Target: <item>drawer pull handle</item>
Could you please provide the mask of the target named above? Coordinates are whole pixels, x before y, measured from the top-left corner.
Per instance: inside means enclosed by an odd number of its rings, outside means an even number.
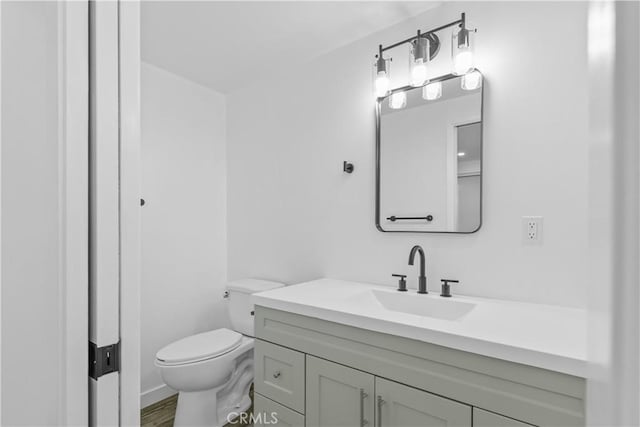
[[[278,378],[281,376],[281,372],[279,371],[277,371],[273,373],[273,378],[277,379]]]
[[[377,410],[378,414],[377,415],[378,423],[378,427],[382,427],[382,407],[385,403],[381,396],[377,396]]]
[[[360,392],[360,427],[365,427],[368,423],[368,422],[364,417],[364,401],[368,396],[368,395],[361,387]]]

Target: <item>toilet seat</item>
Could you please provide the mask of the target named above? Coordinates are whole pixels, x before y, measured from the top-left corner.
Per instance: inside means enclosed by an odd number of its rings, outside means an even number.
[[[240,346],[243,335],[237,332],[224,328],[206,332],[190,336],[170,344],[158,351],[156,355],[157,363],[166,366],[175,366],[198,362],[214,358],[230,352]]]

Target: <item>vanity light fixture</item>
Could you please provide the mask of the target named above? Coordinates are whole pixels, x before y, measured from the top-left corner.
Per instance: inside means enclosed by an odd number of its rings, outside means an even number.
[[[458,157],[463,157],[467,154],[464,152],[459,152],[457,153]]]
[[[404,108],[407,104],[407,98],[405,90],[400,92],[397,92],[392,94],[389,98],[389,107],[392,109],[400,109]]]
[[[439,80],[438,82],[433,82],[423,86],[422,95],[423,99],[430,101],[439,99],[442,95],[442,84]]]
[[[421,87],[427,80],[427,65],[430,60],[430,39],[426,37],[422,37],[419,29],[416,38],[411,44],[409,59],[410,61],[410,85],[414,87]]]
[[[428,68],[431,60],[437,56],[441,44],[437,32],[453,27],[451,51],[453,67],[451,76],[466,76],[472,74],[469,78],[463,79],[462,88],[466,90],[477,89],[481,84],[481,76],[474,68],[473,35],[476,31],[467,28],[465,13],[461,13],[460,19],[425,32],[418,30],[416,35],[388,46],[379,45],[378,53],[374,65],[374,90],[378,99],[389,96],[389,108],[403,108],[406,104],[406,96],[404,92],[412,87],[423,87],[422,95],[425,100],[436,100],[442,96],[442,82],[447,76],[432,79],[429,83]],[[391,89],[389,67],[391,59],[385,59],[382,53],[407,43],[411,45],[409,56],[409,81],[407,86]]]
[[[474,61],[473,42],[472,37],[476,30],[470,30],[466,28],[466,24],[463,13],[462,22],[457,29],[453,29],[451,47],[452,50],[453,74],[458,75],[463,75],[474,70]]]
[[[482,84],[482,75],[476,69],[462,76],[461,81],[461,88],[464,90],[474,90],[480,88]]]
[[[381,44],[379,47],[379,54],[375,56],[377,58],[374,64],[374,88],[376,96],[379,98],[387,96],[390,92],[390,60],[383,57],[383,48]]]

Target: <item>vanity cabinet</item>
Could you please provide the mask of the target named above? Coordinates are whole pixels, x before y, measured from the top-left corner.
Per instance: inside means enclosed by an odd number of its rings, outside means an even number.
[[[254,415],[282,404],[285,414],[280,425],[290,425],[291,418],[308,426],[400,427],[405,426],[472,426],[477,427],[584,426],[585,379],[578,377],[397,336],[332,322],[257,305],[255,313],[256,346],[255,351],[255,389],[257,396]]]

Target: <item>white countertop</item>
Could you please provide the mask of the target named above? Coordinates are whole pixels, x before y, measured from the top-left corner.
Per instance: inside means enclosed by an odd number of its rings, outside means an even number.
[[[586,310],[555,306],[461,296],[442,298],[438,294],[418,295],[414,289],[402,294],[390,287],[330,279],[322,279],[272,290],[252,295],[256,305],[280,310],[379,332],[400,336],[473,353],[582,377],[586,377],[587,363],[587,315]],[[385,308],[375,296],[384,292],[401,294],[411,298],[438,299],[430,301],[441,306],[454,302],[466,302],[476,304],[472,310],[458,319],[448,320],[394,311]]]

